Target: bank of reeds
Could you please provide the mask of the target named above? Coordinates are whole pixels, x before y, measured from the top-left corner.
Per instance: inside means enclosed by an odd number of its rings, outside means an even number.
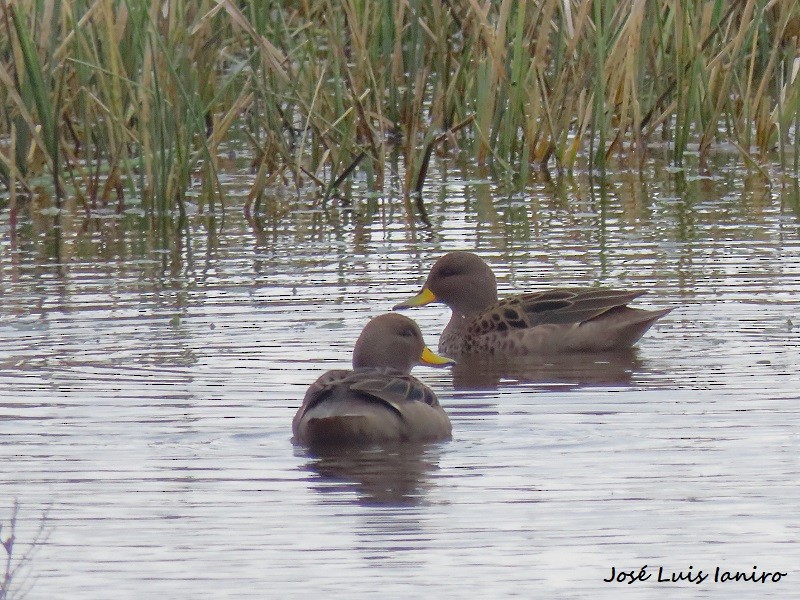
[[[157,0],[0,0],[0,178],[13,199],[45,188],[57,198],[73,195],[86,210],[141,201],[151,215],[182,209],[189,188],[198,193],[201,209],[212,211],[225,204],[218,158],[231,146],[250,153],[255,174],[249,200],[256,205],[268,185],[318,186],[323,201],[355,177],[377,191],[387,185],[387,174],[398,175],[409,201],[422,189],[432,154],[459,154],[519,183],[535,168],[572,169],[582,155],[598,170],[613,156],[641,157],[652,142],[669,143],[676,165],[695,143],[703,160],[720,142],[735,146],[754,165],[776,149],[784,166],[796,170],[795,142],[800,110],[797,81],[800,4],[794,0],[669,1],[625,0],[421,0],[376,1]]]

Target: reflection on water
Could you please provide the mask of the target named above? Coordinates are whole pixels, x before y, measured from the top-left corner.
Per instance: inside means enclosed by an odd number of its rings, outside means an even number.
[[[307,468],[320,476],[319,482],[312,482],[312,488],[321,494],[334,494],[339,496],[344,492],[355,492],[357,501],[364,504],[399,505],[417,504],[424,500],[426,489],[432,485],[431,474],[438,469],[438,445],[424,444],[398,444],[372,448],[336,448],[320,449],[310,454]]]
[[[502,385],[513,385],[520,382],[551,384],[556,385],[555,389],[565,389],[565,385],[576,387],[595,386],[630,386],[633,371],[641,370],[644,366],[636,348],[617,351],[591,354],[575,353],[566,353],[558,355],[515,357],[502,358],[473,356],[462,356],[452,368],[454,389],[493,390]]]
[[[742,172],[737,161],[721,159],[706,175],[670,171],[657,160],[599,181],[586,175],[539,177],[524,190],[510,194],[487,175],[451,166],[430,174],[426,196],[432,227],[412,227],[402,202],[356,194],[352,206],[331,203],[326,214],[302,197],[277,191],[249,221],[232,199],[224,216],[190,215],[188,231],[166,218],[153,228],[131,202],[125,215],[63,213],[58,231],[36,207],[22,214],[13,237],[6,212],[0,212],[0,485],[3,498],[18,499],[28,515],[48,510],[49,537],[29,563],[33,598],[182,597],[252,598],[255,591],[287,597],[373,598],[377,590],[389,597],[501,597],[531,593],[560,598],[664,597],[652,581],[621,589],[602,582],[612,567],[729,568],[789,571],[788,584],[698,589],[703,597],[784,598],[797,578],[800,495],[798,373],[800,265],[797,189]],[[549,358],[522,363],[464,359],[451,371],[415,369],[414,374],[436,391],[453,424],[453,441],[437,445],[314,454],[292,447],[290,424],[309,384],[330,368],[347,368],[363,322],[414,293],[439,254],[458,247],[476,250],[493,266],[501,294],[566,284],[647,288],[637,307],[679,307],[653,327],[630,353]],[[431,347],[450,316],[443,306],[429,306],[413,313]],[[35,539],[38,522],[22,518],[15,533],[20,544]],[[231,199],[248,186],[249,172],[231,174]]]

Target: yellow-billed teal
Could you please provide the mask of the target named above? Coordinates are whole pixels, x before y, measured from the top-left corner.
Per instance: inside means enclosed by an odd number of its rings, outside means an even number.
[[[491,269],[481,257],[467,251],[455,251],[442,256],[433,266],[421,291],[415,296],[395,306],[394,310],[425,305],[438,300],[452,309],[452,317],[440,337],[439,352],[456,357],[463,354],[482,354],[504,356],[538,355],[568,352],[603,352],[630,348],[655,321],[670,312],[670,308],[653,311],[631,308],[626,304],[646,292],[600,288],[568,287],[515,295],[498,301],[496,279]]]
[[[352,360],[353,370],[329,370],[310,386],[292,424],[295,442],[312,446],[335,444],[358,445],[391,442],[443,440],[451,437],[451,423],[432,390],[409,373],[416,364],[442,366],[453,364],[452,360],[437,355],[425,346],[420,329],[414,321],[402,315],[391,313],[376,317],[367,323],[355,345]]]

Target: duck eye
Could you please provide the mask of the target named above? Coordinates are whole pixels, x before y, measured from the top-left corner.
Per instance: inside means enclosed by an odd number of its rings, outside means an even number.
[[[414,336],[414,332],[413,330],[409,328],[405,328],[400,331],[400,335],[404,337],[412,337]]]

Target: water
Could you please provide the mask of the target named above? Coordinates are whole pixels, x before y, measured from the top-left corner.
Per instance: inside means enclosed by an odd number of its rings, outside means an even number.
[[[584,178],[536,182],[522,195],[501,198],[491,182],[452,168],[432,173],[428,194],[433,230],[409,227],[401,203],[381,205],[373,216],[356,218],[335,206],[328,220],[305,202],[278,195],[263,232],[247,223],[234,203],[224,218],[192,217],[193,236],[165,252],[134,216],[64,219],[60,241],[43,215],[23,219],[13,244],[6,212],[0,215],[0,457],[0,538],[8,536],[12,502],[18,500],[15,559],[33,544],[45,510],[45,534],[11,584],[25,598],[301,598],[313,593],[337,598],[454,597],[662,598],[670,594],[701,598],[790,598],[800,593],[800,459],[800,376],[798,372],[800,265],[796,192],[739,171],[736,161],[721,161],[710,178],[670,173],[654,162],[642,176],[620,172],[601,190]],[[314,456],[290,443],[290,423],[308,385],[325,370],[349,365],[351,347],[366,320],[416,291],[437,255],[454,248],[476,248],[494,267],[502,294],[550,285],[597,284],[648,288],[638,307],[676,307],[628,355],[550,360],[500,372],[481,364],[463,364],[450,371],[417,368],[414,373],[436,390],[453,423],[453,441],[423,447]],[[787,572],[780,583],[657,583],[658,567],[674,572],[754,571]],[[434,305],[412,311],[432,348],[447,319],[446,308]],[[612,568],[639,571],[645,564],[651,579],[631,585],[606,583]],[[247,174],[233,174],[231,187],[245,186]]]

